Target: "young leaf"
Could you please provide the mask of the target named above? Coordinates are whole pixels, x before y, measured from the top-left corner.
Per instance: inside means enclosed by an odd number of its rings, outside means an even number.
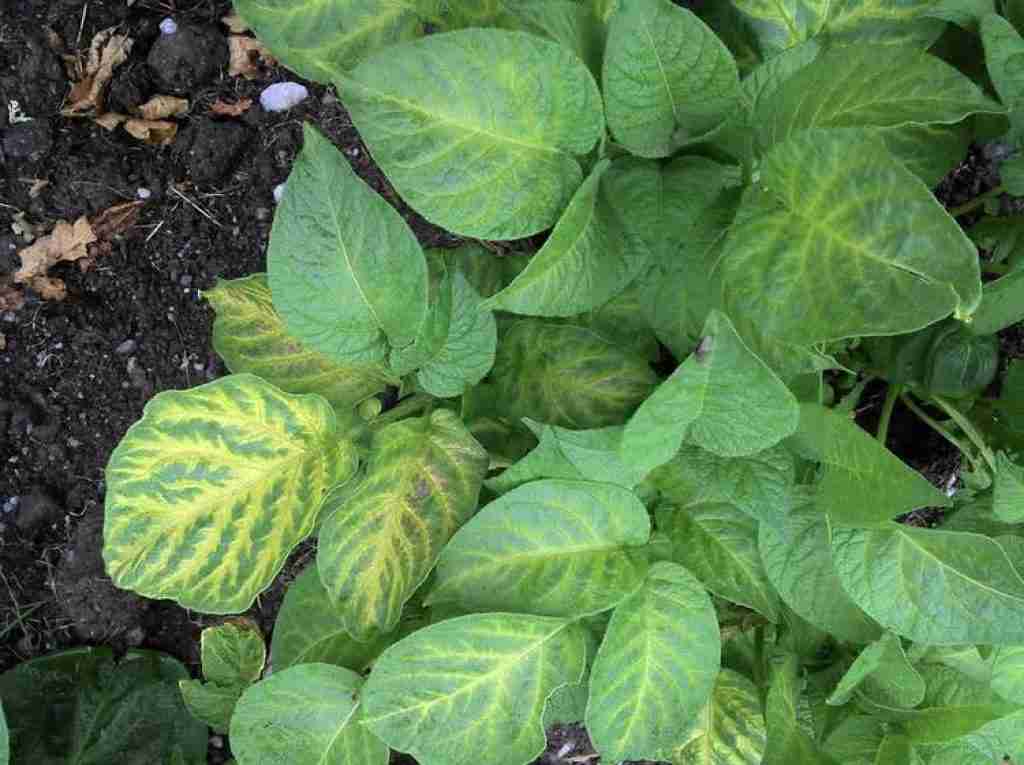
[[[915,641],[934,644],[981,643],[1004,645],[1024,642],[1024,582],[999,542],[979,535],[890,524],[873,530],[840,529],[834,532],[832,545],[836,571],[845,589],[860,607],[887,629]]]
[[[404,200],[430,221],[455,233],[485,239],[511,239],[529,236],[551,227],[583,179],[579,158],[592,150],[603,130],[601,98],[592,75],[570,49],[530,34],[491,29],[468,29],[435,35],[393,47],[373,56],[336,81],[340,95],[374,157]]]
[[[727,316],[714,310],[706,321],[700,346],[640,407],[626,426],[621,447],[622,459],[646,473],[670,460],[686,441],[723,457],[743,456],[763,451],[793,433],[797,426],[798,410],[796,399],[770,369],[745,346]],[[757,418],[748,416],[748,412],[757,412]]]
[[[232,750],[241,762],[293,762],[386,765],[389,756],[388,747],[361,724],[358,700],[362,678],[350,670],[326,664],[313,663],[294,666],[273,674],[244,693],[231,720],[230,735]]]
[[[802,692],[802,684],[798,657],[793,654],[786,654],[780,657],[775,668],[765,705],[768,736],[763,765],[835,765],[834,761],[820,750],[801,725],[799,709]]]
[[[776,339],[804,345],[856,336],[904,333],[919,329],[954,312],[967,316],[977,307],[982,293],[976,249],[925,186],[904,167],[893,161],[878,138],[851,130],[807,130],[774,147],[762,164],[761,189],[748,193],[720,258],[726,305],[732,313],[757,323],[761,332]],[[859,193],[850,194],[851,183],[858,184]],[[804,180],[814,176],[813,190]]]
[[[228,734],[231,719],[238,702],[246,687],[241,685],[223,685],[212,682],[205,683],[192,679],[179,680],[179,690],[183,701],[190,715],[208,726],[218,734]]]
[[[997,471],[994,481],[993,511],[996,518],[1005,523],[1024,523],[1024,467],[1015,463],[1004,453],[1000,452],[997,456]]]
[[[387,202],[357,178],[343,155],[313,127],[304,127],[305,142],[293,168],[273,226],[268,254],[268,275],[275,309],[284,318],[289,334],[338,362],[383,362],[389,344],[398,348],[413,342],[427,312],[427,267],[423,253],[410,228]]]
[[[739,82],[736,64],[729,50],[697,16],[667,0],[622,0],[609,21],[608,38],[602,77],[609,127],[616,140],[633,154],[645,157],[667,157],[678,147],[707,133],[723,121],[738,99]]]
[[[437,0],[236,0],[234,8],[280,61],[283,65],[305,77],[323,83],[328,83],[374,50],[421,36],[424,32],[425,22],[435,17]]]
[[[541,722],[546,699],[559,687],[580,681],[586,668],[586,629],[569,621],[540,616],[505,614],[476,614],[448,620],[418,631],[387,649],[379,659],[363,691],[367,726],[391,747],[412,754],[421,765],[504,765],[511,762],[527,763],[544,750],[545,738]]]
[[[1019,269],[984,285],[982,302],[968,327],[972,332],[983,336],[997,333],[1019,322],[1024,321],[1024,269]]]
[[[677,564],[661,562],[651,567],[644,585],[615,609],[591,671],[590,693],[585,725],[602,757],[614,762],[629,759],[660,759],[660,754],[677,744],[710,699],[720,664],[720,640],[718,624],[710,598],[693,575]]]
[[[263,636],[255,625],[248,623],[229,623],[204,629],[200,638],[202,670],[206,680],[225,685],[243,684],[247,686],[260,678],[266,659],[266,651]]]
[[[543,316],[572,316],[604,304],[635,278],[646,264],[649,254],[637,221],[628,219],[625,214],[648,209],[639,205],[629,210],[621,200],[640,196],[645,199],[656,196],[660,188],[660,174],[653,164],[628,161],[614,165],[608,160],[601,160],[577,191],[545,244],[509,286],[486,301],[483,307],[521,314]]]
[[[1019,33],[1007,20],[996,14],[989,14],[982,19],[981,30],[988,73],[1002,102],[1008,108],[1013,138],[1020,139],[1024,130],[1024,50],[1024,42]]]
[[[629,491],[615,485],[581,481],[543,480],[520,486],[487,505],[458,531],[442,552],[436,568],[436,581],[426,603],[455,602],[471,610],[530,613],[575,618],[613,608],[640,585],[647,570],[646,544],[650,535],[650,522],[644,505]]]
[[[518,420],[523,417],[569,428],[582,430],[621,424],[656,386],[657,377],[644,358],[590,330],[567,324],[557,324],[527,319],[518,321],[509,328],[500,342],[492,375],[499,410],[511,419]]]
[[[828,513],[831,520],[838,525],[872,525],[889,520],[901,514],[926,506],[950,506],[951,500],[918,473],[907,466],[846,415],[814,403],[800,404],[800,424],[794,440],[804,450],[825,466],[818,488],[819,503]]]
[[[710,698],[679,744],[671,752],[672,765],[760,765],[765,751],[767,737],[758,688],[743,675],[728,669],[722,669],[717,678]]]
[[[877,704],[906,708],[915,707],[923,701],[925,696],[925,681],[909,662],[899,637],[891,633],[887,633],[862,651],[828,698],[828,704],[838,706],[846,704],[858,690]]]
[[[115,450],[106,468],[107,487],[103,553],[107,571],[117,586],[154,598],[173,598],[183,606],[207,613],[241,613],[270,584],[293,548],[313,530],[324,495],[331,486],[346,481],[355,471],[357,460],[354,446],[338,434],[335,413],[323,398],[315,395],[292,396],[249,374],[232,375],[190,390],[161,392],[146,405],[142,419],[131,428]]]
[[[693,573],[710,592],[731,602],[746,606],[775,622],[780,620],[779,598],[765,572],[758,549],[758,523],[729,504],[695,504],[683,509],[667,506],[657,511],[657,528],[668,536],[672,544],[672,560]]]
[[[474,511],[488,460],[486,453],[452,412],[438,409],[428,416],[390,424],[374,435],[367,474],[354,492],[334,491],[324,502],[325,519],[320,533],[317,561],[320,577],[332,600],[338,605],[347,633],[366,642],[379,633],[391,631],[398,624],[402,607],[430,572],[443,546]]]
[[[320,580],[316,565],[309,565],[287,589],[275,623],[271,648],[271,663],[276,673],[294,665],[312,663],[324,663],[343,667],[358,672],[363,672],[395,637],[393,633],[375,636],[367,642],[358,642],[345,631],[345,623],[342,613],[332,601]]]
[[[735,458],[721,457],[693,446],[684,445],[672,460],[651,473],[648,480],[673,505],[684,508],[696,504],[725,503],[736,507],[761,523],[780,524],[794,503],[795,462],[791,452],[781,445],[750,456]]]
[[[244,278],[218,282],[214,288],[203,293],[216,312],[213,330],[213,346],[231,372],[256,374],[287,393],[319,393],[338,409],[346,409],[398,382],[381,366],[368,364],[336,363],[318,351],[306,347],[286,333],[284,322],[274,309],[266,274],[255,274]]]
[[[846,593],[834,569],[829,540],[829,532],[824,512],[812,503],[793,510],[782,525],[761,524],[759,530],[759,548],[766,573],[784,602],[800,616],[812,624],[834,635],[840,640],[855,643],[868,643],[879,637],[880,630],[877,624],[860,609]]]

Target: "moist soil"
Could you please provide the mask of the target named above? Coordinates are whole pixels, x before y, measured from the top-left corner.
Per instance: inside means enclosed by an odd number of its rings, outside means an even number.
[[[227,30],[218,20],[230,12],[229,1],[211,0],[0,0],[0,233],[0,289],[18,266],[26,225],[47,233],[57,221],[93,216],[119,203],[142,201],[132,224],[96,248],[91,269],[61,263],[50,272],[67,283],[65,300],[44,300],[29,290],[22,306],[0,304],[0,672],[30,658],[78,644],[108,645],[119,651],[137,647],[166,651],[198,672],[198,638],[203,627],[220,620],[114,588],[101,560],[104,467],[114,447],[154,393],[206,383],[227,372],[210,345],[213,312],[201,296],[215,281],[265,271],[265,254],[275,206],[273,189],[285,180],[300,145],[303,122],[313,123],[343,151],[359,175],[400,210],[424,246],[452,246],[457,240],[423,221],[402,204],[373,162],[333,92],[275,66],[263,66],[255,79],[227,75]],[[117,128],[108,131],[90,119],[61,117],[70,86],[60,54],[86,50],[96,32],[113,27],[135,40],[128,59],[116,69],[107,94],[108,110],[127,112],[156,94],[181,95],[191,103],[170,146],[152,146]],[[898,411],[893,421],[890,446],[940,484],[958,467],[946,444]],[[940,199],[952,206],[995,184],[989,160],[976,149],[940,188]],[[309,544],[296,551],[281,575],[248,612],[269,637],[286,586],[314,556]],[[565,726],[552,731],[542,763],[585,762],[592,750],[583,730]],[[269,83],[303,81],[311,95],[287,112],[265,112],[258,96]],[[251,97],[253,106],[237,117],[211,115],[214,101],[232,102]],[[229,753],[225,739],[212,736],[209,762],[225,762]],[[180,27],[176,41],[160,36],[160,21],[171,15]],[[1021,356],[1024,340],[1019,330],[1003,339],[1007,350]],[[876,417],[881,392],[868,391],[864,418]]]

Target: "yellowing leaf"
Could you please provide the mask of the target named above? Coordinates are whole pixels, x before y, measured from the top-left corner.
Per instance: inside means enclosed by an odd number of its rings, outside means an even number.
[[[164,120],[149,120],[132,118],[124,122],[124,129],[132,136],[147,143],[157,145],[168,145],[173,141],[178,129],[175,123]]]
[[[151,98],[137,108],[137,112],[142,119],[148,121],[165,119],[169,117],[182,116],[188,112],[189,104],[187,99],[164,95],[158,95]]]

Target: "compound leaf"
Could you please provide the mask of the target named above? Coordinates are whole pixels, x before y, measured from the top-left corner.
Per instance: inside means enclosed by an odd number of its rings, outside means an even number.
[[[216,312],[213,330],[213,346],[231,372],[256,374],[287,393],[319,393],[338,409],[348,408],[398,382],[382,366],[369,364],[337,363],[318,351],[304,346],[286,332],[284,321],[274,309],[266,274],[255,274],[244,278],[218,282],[214,288],[203,293]]]
[[[492,375],[499,411],[514,421],[525,417],[563,427],[582,430],[621,424],[655,387],[658,379],[644,357],[612,342],[592,330],[568,324],[556,324],[533,319],[522,319],[508,328],[500,342]]]
[[[759,548],[766,573],[784,602],[795,612],[813,625],[836,636],[839,640],[857,643],[868,643],[878,638],[880,633],[878,625],[860,609],[846,592],[834,569],[825,514],[812,504],[794,509],[781,525],[761,524],[759,531]]]
[[[748,192],[725,245],[720,261],[726,306],[731,313],[755,322],[764,335],[801,345],[856,336],[898,334],[922,328],[954,312],[968,316],[980,303],[981,289],[977,252],[958,225],[937,202],[929,189],[901,164],[889,156],[880,138],[854,130],[805,130],[773,148],[763,159],[760,187]],[[814,186],[806,184],[806,177],[815,177]]]
[[[543,480],[522,485],[490,503],[458,531],[442,552],[436,570],[436,581],[426,603],[456,602],[469,609],[480,611],[522,612],[553,616],[576,617],[611,609],[639,586],[648,568],[644,545],[649,541],[650,523],[645,506],[628,490],[614,485],[583,481]]]
[[[585,670],[587,654],[585,628],[564,620],[541,616],[506,614],[476,614],[447,620],[418,631],[387,649],[379,658],[363,692],[367,726],[391,747],[412,754],[421,765],[505,765],[510,762],[527,763],[544,750],[545,738],[541,723],[546,699],[559,687],[581,681]]]
[[[359,675],[345,668],[319,663],[311,663],[289,667],[250,687],[239,701],[231,721],[230,736],[232,749],[240,763],[284,762],[327,763],[334,765],[386,765],[389,756],[388,747],[361,724],[358,697],[363,680]]]
[[[666,0],[622,0],[610,19],[602,79],[609,127],[616,140],[633,154],[645,157],[667,157],[678,147],[705,134],[722,122],[739,98],[739,79],[736,64],[727,47],[696,15]]]
[[[146,405],[142,419],[131,427],[114,452],[106,468],[107,486],[103,554],[107,570],[116,585],[156,599],[172,598],[183,606],[207,613],[239,613],[246,610],[282,567],[290,551],[313,530],[325,494],[331,486],[346,481],[355,471],[357,459],[353,443],[341,440],[334,411],[320,395],[287,395],[252,374],[233,375],[187,391],[169,391],[158,394]]]
[[[374,435],[366,476],[353,493],[345,487],[327,497],[316,562],[322,583],[340,610],[347,632],[365,642],[378,633],[391,631],[398,623],[403,606],[431,570],[443,546],[474,511],[488,460],[487,454],[452,412],[438,409],[428,416],[389,424]]]
[[[427,315],[427,266],[421,247],[400,214],[355,175],[344,156],[314,128],[304,127],[305,144],[295,162],[274,221],[268,253],[268,275],[275,309],[284,319],[288,333],[337,362],[384,362],[389,345],[400,348],[413,342]]]
[[[677,743],[709,700],[719,671],[721,646],[718,624],[712,602],[698,580],[683,567],[664,561],[652,566],[643,585],[615,609],[591,671],[590,695],[585,723],[599,753],[609,760],[660,759],[660,754]]]
[[[675,765],[760,765],[765,751],[767,736],[759,692],[752,682],[737,672],[723,668],[717,678],[710,698],[679,745],[671,753],[671,762]]]
[[[369,58],[335,83],[347,109],[374,157],[401,196],[428,220],[453,232],[483,239],[514,239],[538,233],[552,226],[584,178],[579,159],[594,147],[604,127],[601,99],[592,75],[570,49],[528,33],[491,29],[467,29],[439,34],[392,47]]]
[[[999,542],[974,534],[889,524],[873,530],[839,529],[833,533],[833,559],[844,588],[861,608],[889,630],[917,642],[936,644],[981,643],[1004,645],[1024,643],[1024,582]]]
[[[682,565],[695,575],[709,591],[728,601],[749,607],[774,623],[780,620],[779,598],[765,572],[758,549],[758,523],[730,505],[718,503],[693,505],[683,509],[667,506],[659,507],[656,526],[670,538],[672,547],[672,560]]]
[[[838,525],[873,525],[922,507],[951,505],[950,499],[859,427],[849,416],[815,403],[800,404],[800,422],[795,441],[825,467],[818,488],[820,505],[827,510],[831,520]]]
[[[797,429],[798,411],[796,399],[768,367],[746,347],[727,316],[714,310],[706,321],[700,346],[640,407],[628,423],[623,436],[621,450],[623,459],[645,473],[671,460],[685,441],[722,456],[733,457],[757,453],[776,444]]]
[[[234,7],[283,65],[307,78],[328,84],[342,71],[352,66],[374,50],[421,36],[424,32],[425,22],[433,18],[437,0],[237,0]]]

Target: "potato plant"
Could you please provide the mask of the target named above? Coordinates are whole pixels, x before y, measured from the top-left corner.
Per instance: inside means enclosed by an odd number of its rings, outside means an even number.
[[[210,636],[212,676],[204,640],[204,680],[181,683],[186,705],[229,739],[239,763],[388,763],[389,749],[410,753],[423,765],[525,765],[544,749],[546,725],[583,721],[604,763],[642,759],[711,765],[1024,762],[1024,361],[1003,359],[995,333],[1024,318],[1022,219],[987,217],[971,233],[989,259],[929,191],[979,138],[1019,143],[1024,117],[1019,2],[897,0],[710,3],[701,17],[666,0],[236,0],[237,10],[285,66],[336,89],[365,143],[400,197],[424,218],[464,239],[455,250],[424,250],[395,208],[363,183],[328,139],[309,127],[274,220],[266,273],[221,283],[205,295],[216,310],[215,345],[233,374],[203,387],[158,394],[110,458],[103,555],[116,585],[209,614],[240,614],[271,583],[299,542],[316,537],[316,561],[289,588],[270,643],[271,671],[260,680],[263,645],[239,627]],[[886,448],[895,408],[908,408],[964,454],[957,491],[937,488]],[[943,59],[944,41],[980,35],[993,91]],[[876,434],[854,421],[866,384],[888,385]],[[937,529],[898,522],[921,507],[946,511]]]

